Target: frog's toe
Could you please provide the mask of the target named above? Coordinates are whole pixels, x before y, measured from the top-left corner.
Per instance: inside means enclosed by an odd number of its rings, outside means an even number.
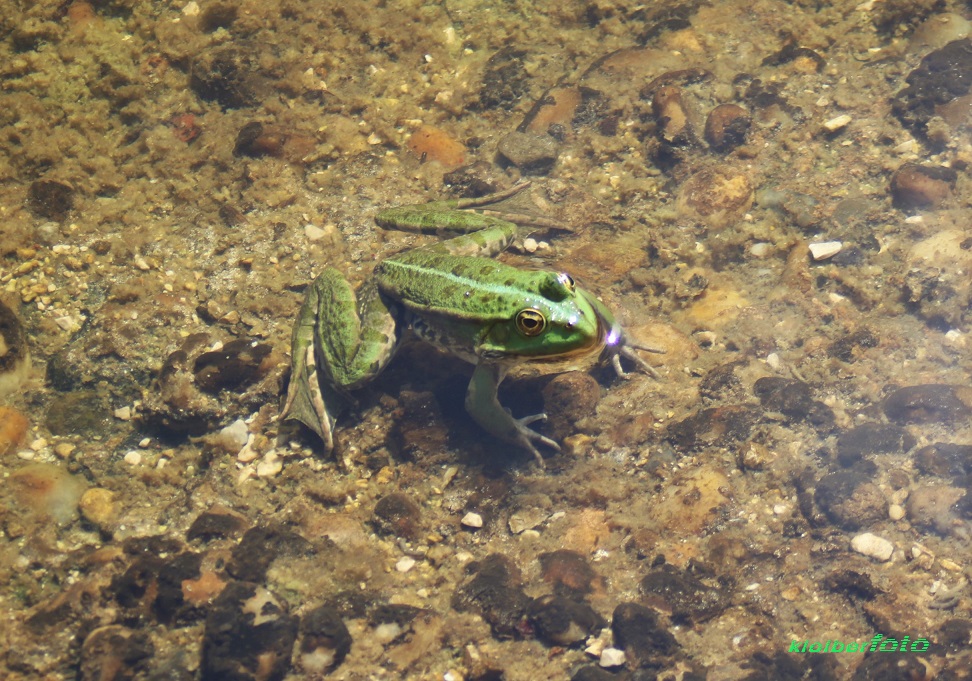
[[[557,442],[547,437],[528,427],[529,424],[547,418],[547,414],[542,413],[523,417],[518,419],[514,419],[521,446],[530,451],[534,456],[541,468],[544,468],[543,458],[533,443],[538,442],[543,444],[558,452],[562,449]]]

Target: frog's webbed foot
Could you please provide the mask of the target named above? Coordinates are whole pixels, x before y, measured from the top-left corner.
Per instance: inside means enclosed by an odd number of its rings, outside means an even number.
[[[313,343],[300,352],[301,357],[293,357],[293,367],[286,401],[280,415],[280,420],[297,420],[315,432],[323,441],[326,451],[330,452],[333,448],[334,407],[329,408],[322,393],[316,367]]]
[[[506,370],[502,365],[481,361],[476,367],[469,385],[465,402],[467,411],[482,428],[499,438],[515,444],[532,453],[542,469],[544,465],[543,458],[534,443],[541,443],[560,452],[560,444],[528,427],[534,422],[546,419],[547,415],[542,413],[516,418],[511,415],[510,411],[501,406],[497,397],[498,386],[505,376]]]
[[[560,445],[555,441],[528,427],[528,425],[537,421],[542,421],[548,418],[547,413],[541,413],[518,418],[513,418],[518,436],[517,443],[532,453],[541,470],[545,468],[545,464],[542,456],[535,446],[533,445],[533,441],[539,442],[559,452],[561,451]]]
[[[664,349],[651,346],[637,344],[627,343],[611,357],[611,363],[618,377],[626,380],[630,378],[630,374],[624,370],[619,359],[622,355],[633,362],[640,369],[657,380],[661,378],[657,370],[649,364],[634,351],[636,349],[658,354],[666,354]]]

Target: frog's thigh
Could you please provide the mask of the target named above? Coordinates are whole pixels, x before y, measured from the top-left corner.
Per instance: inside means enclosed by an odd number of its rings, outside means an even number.
[[[343,388],[353,388],[376,376],[392,356],[397,340],[395,318],[379,295],[373,280],[364,284],[359,292],[360,305],[351,286],[337,270],[330,268],[323,271],[313,284],[318,302],[317,312],[319,349],[324,371],[332,383]]]

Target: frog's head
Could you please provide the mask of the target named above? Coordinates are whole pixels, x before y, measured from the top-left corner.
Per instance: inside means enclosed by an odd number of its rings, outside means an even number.
[[[486,359],[520,358],[531,361],[558,361],[577,355],[596,352],[608,345],[622,343],[623,339],[620,328],[610,311],[590,293],[577,287],[569,274],[540,271],[535,273],[529,295],[523,296],[510,317],[492,324],[481,339],[479,354]]]

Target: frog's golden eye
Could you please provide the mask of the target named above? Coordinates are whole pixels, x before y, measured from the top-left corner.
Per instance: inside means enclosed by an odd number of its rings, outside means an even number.
[[[524,335],[530,337],[537,336],[543,332],[547,324],[546,319],[540,311],[532,308],[527,308],[517,313],[515,320],[517,330]]]
[[[574,281],[570,275],[562,271],[558,276],[559,281],[563,284],[568,291],[572,293],[575,292],[576,287]]]

